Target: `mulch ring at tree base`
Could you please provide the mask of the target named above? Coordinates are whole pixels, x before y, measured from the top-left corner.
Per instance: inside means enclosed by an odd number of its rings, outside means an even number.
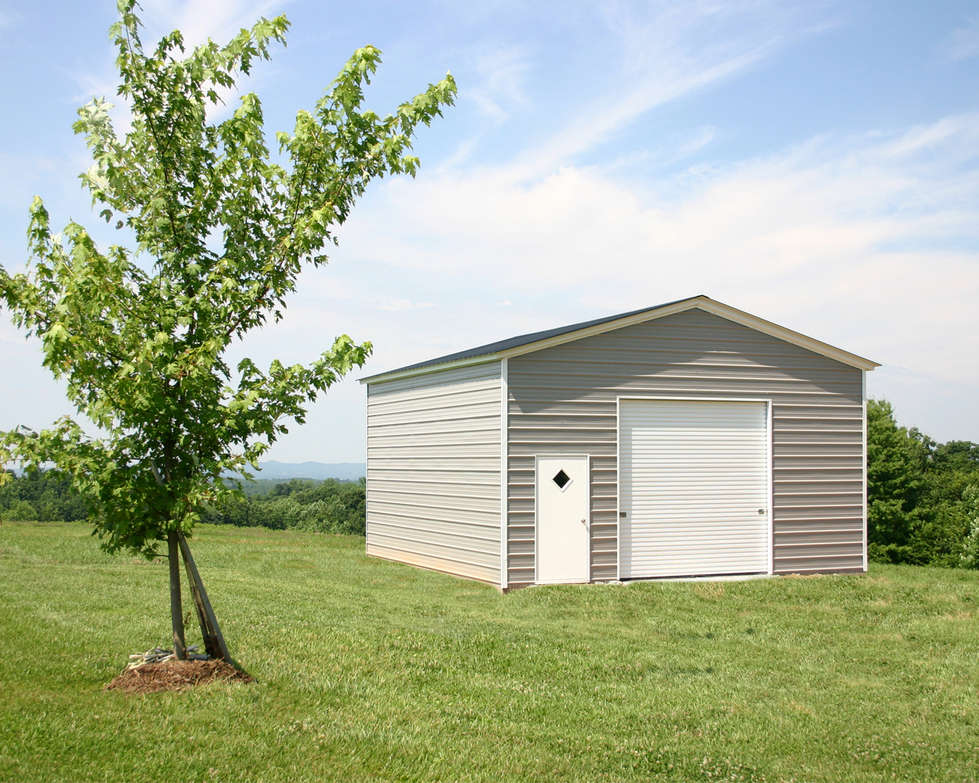
[[[254,678],[224,661],[218,660],[181,660],[172,659],[158,663],[148,663],[128,669],[105,686],[105,690],[119,690],[129,693],[150,693],[164,691],[182,691],[201,684],[219,681],[253,682]]]

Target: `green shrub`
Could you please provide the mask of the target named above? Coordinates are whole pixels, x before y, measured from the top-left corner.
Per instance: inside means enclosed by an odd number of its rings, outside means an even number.
[[[971,547],[979,547],[979,543],[970,543],[976,534],[974,521],[978,512],[969,510],[967,495],[970,486],[979,485],[979,445],[965,441],[950,441],[941,445],[914,428],[908,429],[897,424],[891,404],[885,400],[870,399],[868,403],[868,524],[869,556],[873,561],[953,567],[975,562]]]
[[[3,510],[2,517],[10,521],[37,521],[39,518],[36,510],[32,504],[22,500],[16,500],[7,508]]]
[[[364,483],[340,482],[332,479],[319,482],[308,480],[293,479],[274,485],[265,495],[248,495],[225,502],[222,506],[209,509],[203,520],[208,522],[246,527],[264,527],[272,529],[296,529],[309,532],[366,535],[366,500]]]
[[[969,529],[964,542],[959,564],[966,568],[979,569],[979,484],[972,484],[967,487],[963,494],[963,502],[969,522]]]

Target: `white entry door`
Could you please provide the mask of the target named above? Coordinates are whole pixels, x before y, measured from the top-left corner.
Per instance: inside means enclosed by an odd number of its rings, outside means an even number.
[[[590,545],[589,522],[589,458],[585,456],[538,456],[537,461],[536,495],[537,539],[536,564],[536,581],[543,584],[588,582],[590,577],[589,560]]]
[[[622,579],[659,577],[762,573],[770,571],[770,544],[768,404],[754,401],[675,400],[622,400],[619,408],[620,470],[620,574]]]

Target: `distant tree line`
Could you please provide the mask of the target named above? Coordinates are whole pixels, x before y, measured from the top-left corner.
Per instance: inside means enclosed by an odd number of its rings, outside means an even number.
[[[81,497],[69,491],[69,482],[52,472],[41,471],[24,474],[0,486],[0,519],[14,521],[85,521],[88,517],[88,510]]]
[[[273,529],[295,529],[311,532],[366,535],[366,503],[365,482],[343,482],[330,479],[320,481],[293,479],[285,483],[275,483],[265,494],[247,494],[243,497],[227,499],[220,507],[208,509],[201,521],[217,524],[228,524],[243,527],[265,527]]]
[[[206,509],[202,522],[250,527],[265,527],[273,529],[295,529],[312,532],[365,535],[366,517],[365,482],[318,481],[294,479],[286,482],[261,481],[258,488],[267,490],[262,494],[247,494],[243,497],[229,499],[219,507]],[[69,483],[52,472],[39,471],[14,478],[0,487],[0,519],[14,521],[84,521],[88,516],[86,506],[79,496],[69,492]]]

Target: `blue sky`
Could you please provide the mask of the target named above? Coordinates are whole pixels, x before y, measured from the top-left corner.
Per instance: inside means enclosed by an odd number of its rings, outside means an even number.
[[[867,379],[870,393],[893,400],[900,423],[917,426],[938,440],[979,440],[979,7],[973,2],[725,2],[558,2],[503,0],[386,2],[146,0],[147,42],[176,27],[192,42],[224,39],[259,16],[285,13],[292,23],[288,44],[242,86],[263,98],[269,130],[290,129],[297,109],[311,107],[354,48],[370,43],[384,51],[384,64],[369,93],[371,107],[385,113],[450,70],[460,85],[458,104],[416,141],[423,168],[418,178],[375,182],[343,229],[329,267],[306,274],[284,321],[255,335],[240,350],[259,361],[311,362],[340,332],[375,343],[375,355],[359,377],[506,337],[702,294],[882,363]],[[114,2],[0,1],[0,97],[7,113],[0,127],[0,263],[13,272],[24,262],[28,204],[35,193],[44,197],[56,225],[73,218],[103,232],[76,178],[89,165],[83,142],[70,131],[77,108],[94,95],[114,96],[113,51],[107,38]],[[303,427],[295,427],[268,455],[283,462],[364,460],[364,387],[348,379],[315,404]],[[70,409],[40,366],[40,354],[4,318],[0,325],[0,428],[45,426]]]

